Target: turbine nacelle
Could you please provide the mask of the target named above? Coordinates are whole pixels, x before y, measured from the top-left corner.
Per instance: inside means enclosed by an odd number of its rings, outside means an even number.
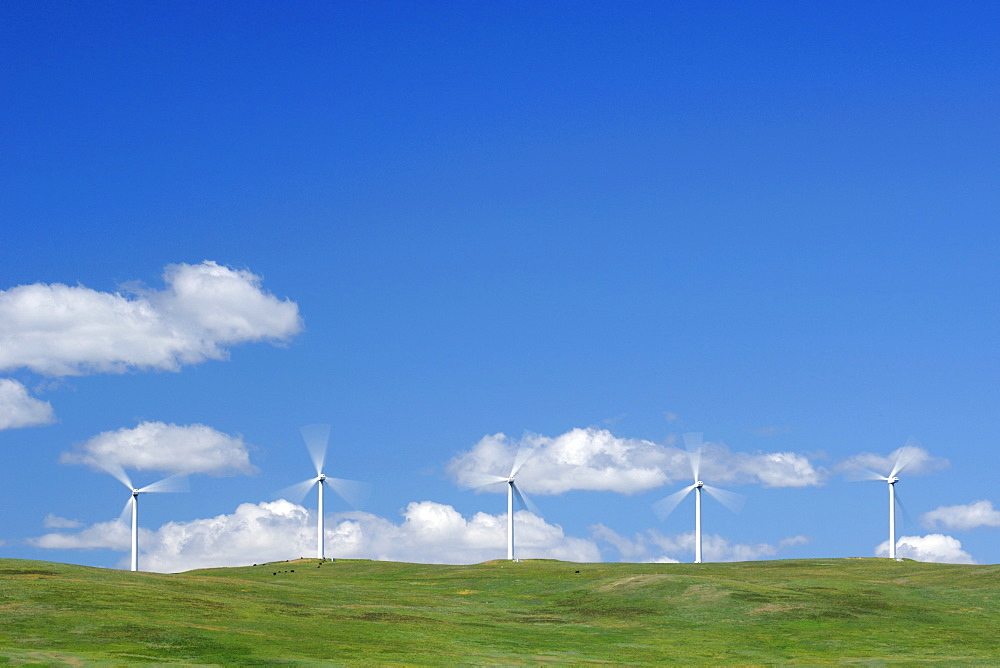
[[[884,479],[888,482],[887,483],[891,485],[897,483],[899,480],[899,478],[895,476],[891,476]]]
[[[702,488],[704,487],[704,483],[700,480],[696,480],[693,486],[695,488]]]

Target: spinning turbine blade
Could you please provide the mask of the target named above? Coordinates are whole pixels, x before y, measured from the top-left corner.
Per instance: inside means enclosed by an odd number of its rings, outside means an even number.
[[[116,463],[101,464],[101,467],[108,473],[114,477],[130,490],[134,489],[134,486],[130,478],[124,470],[122,466]]]
[[[500,483],[506,483],[509,478],[495,475],[477,472],[470,475],[466,484],[467,484],[468,488],[477,490]]]
[[[886,482],[889,478],[869,469],[865,468],[852,472],[849,477],[853,481],[881,481]]]
[[[317,475],[322,474],[325,461],[325,456],[331,428],[329,424],[315,424],[304,426],[300,430],[316,470]]]
[[[523,466],[535,453],[535,448],[520,446],[516,453],[509,477],[515,477],[516,475]]]
[[[350,505],[356,509],[365,505],[370,494],[371,489],[369,484],[356,481],[336,478],[327,477],[324,482],[330,486],[334,491]]]
[[[898,452],[896,461],[889,476],[890,478],[898,474],[911,463],[922,450],[918,441],[911,436],[903,447]]]
[[[899,520],[897,520],[897,529],[908,526],[912,526],[912,519],[906,507],[903,503],[900,495],[898,491],[895,491],[894,496],[894,501],[899,513]]]
[[[138,490],[139,493],[153,493],[176,492],[189,492],[190,488],[187,476],[178,474],[179,475],[173,475],[143,487]]]
[[[739,513],[745,501],[745,496],[707,485],[703,485],[703,490],[718,501],[729,510],[735,513]]]
[[[297,483],[278,491],[274,494],[274,498],[287,500],[297,504],[301,504],[305,497],[316,483],[318,482],[318,478],[310,478],[310,479]]]
[[[525,508],[530,512],[536,516],[541,517],[541,513],[535,504],[528,498],[524,496],[516,484],[512,484],[512,488],[515,499]]]
[[[127,525],[131,525],[132,505],[132,497],[130,496],[126,502],[117,520]]]
[[[696,485],[690,485],[652,504],[653,511],[661,521],[665,520],[688,494],[695,489]]]
[[[695,482],[699,480],[701,463],[702,447],[702,433],[694,432],[687,432],[683,436],[693,476]]]

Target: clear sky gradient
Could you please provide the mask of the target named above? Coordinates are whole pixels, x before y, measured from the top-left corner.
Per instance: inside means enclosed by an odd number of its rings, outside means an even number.
[[[924,450],[901,476],[903,557],[1000,563],[998,468],[1000,228],[1000,7],[995,3],[718,3],[584,2],[90,3],[13,1],[0,6],[0,424],[0,555],[119,567],[129,560],[116,518],[129,493],[94,462],[115,460],[140,486],[176,472],[189,472],[190,493],[141,497],[142,565],[162,571],[313,554],[315,499],[276,501],[276,492],[314,474],[299,428],[316,422],[332,424],[326,474],[369,482],[372,494],[358,510],[329,495],[327,556],[462,562],[506,556],[504,495],[466,490],[462,472],[507,466],[521,441],[540,446],[521,482],[542,516],[522,512],[521,556],[611,560],[693,560],[691,499],[661,522],[651,504],[689,483],[681,434],[701,431],[707,444],[704,480],[747,497],[739,515],[705,500],[706,559],[873,556],[888,536],[886,484],[851,481],[850,463],[877,466],[913,436]]]

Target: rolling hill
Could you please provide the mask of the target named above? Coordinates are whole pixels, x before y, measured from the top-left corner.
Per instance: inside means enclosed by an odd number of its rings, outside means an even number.
[[[1000,655],[1000,566],[945,565],[880,559],[791,560],[718,564],[583,564],[538,560],[453,566],[353,560],[319,562],[313,559],[173,574],[136,573],[46,562],[0,559],[0,663],[197,663],[484,664],[661,664],[885,663],[926,661],[975,664],[995,663]]]

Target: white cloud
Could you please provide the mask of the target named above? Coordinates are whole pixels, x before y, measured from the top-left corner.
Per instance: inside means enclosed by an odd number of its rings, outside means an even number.
[[[618,551],[623,560],[635,560],[658,563],[673,563],[679,561],[682,556],[686,560],[692,560],[695,550],[695,536],[694,532],[671,535],[666,535],[654,530],[648,530],[629,539],[601,524],[591,527],[593,540],[608,543]],[[749,544],[732,543],[721,535],[703,534],[702,539],[703,560],[711,562],[746,561],[775,556],[784,548],[808,543],[808,538],[802,535],[784,539],[776,546],[767,543]]]
[[[43,519],[43,526],[47,528],[66,529],[80,528],[84,524],[78,521],[57,516],[50,513]]]
[[[89,373],[121,373],[131,369],[177,370],[184,365],[228,357],[226,346],[255,341],[284,341],[303,328],[296,303],[278,299],[260,289],[261,277],[248,271],[232,269],[208,260],[196,265],[183,264],[169,265],[164,272],[165,289],[157,291],[138,288],[116,293],[99,292],[85,287],[36,283],[0,291],[0,369],[26,368],[48,376],[82,375]]]
[[[690,480],[692,473],[688,452],[676,447],[661,445],[646,440],[618,438],[605,429],[577,428],[554,438],[531,434],[516,442],[503,434],[486,436],[469,450],[458,454],[445,468],[457,483],[466,487],[477,487],[499,476],[508,476],[518,451],[530,450],[534,452],[517,477],[518,484],[526,493],[557,494],[572,490],[609,491],[631,494],[652,489],[677,480]],[[723,444],[705,443],[702,451],[700,472],[703,479],[719,484],[758,483],[766,487],[800,487],[822,484],[823,471],[815,469],[806,456],[790,452],[768,453],[733,453]],[[495,491],[503,491],[502,485],[494,485]]]
[[[981,527],[1000,527],[1000,510],[994,509],[993,504],[987,500],[981,500],[965,505],[943,506],[921,515],[921,523],[932,529],[940,527],[953,530],[969,530]]]
[[[837,469],[854,478],[877,478],[881,476],[887,476],[894,471],[898,474],[904,471],[909,475],[921,475],[945,468],[950,464],[947,459],[932,456],[927,450],[917,445],[915,439],[910,438],[906,445],[895,450],[886,456],[866,452],[852,456],[838,465]]]
[[[249,461],[248,447],[241,437],[230,436],[205,425],[197,424],[182,426],[160,422],[142,422],[136,428],[104,432],[90,439],[73,451],[62,453],[60,463],[83,464],[100,470],[113,471],[129,468],[178,474],[203,473],[218,475],[255,473],[256,469]]]
[[[51,424],[55,419],[53,410],[50,403],[31,397],[23,384],[12,379],[0,378],[0,430]]]
[[[154,531],[140,531],[140,565],[143,570],[173,572],[213,566],[234,566],[315,555],[315,512],[285,500],[258,504],[242,503],[233,514],[184,522],[171,522]],[[428,501],[410,503],[404,511],[401,524],[372,514],[354,511],[329,516],[326,526],[326,551],[329,556],[427,563],[474,563],[506,557],[506,516],[478,513],[467,519],[450,506]],[[600,555],[594,542],[566,536],[561,528],[522,510],[515,514],[516,551],[520,558],[549,558],[573,561],[599,561]],[[120,521],[95,525],[76,534],[48,534],[30,541],[39,547],[64,548],[104,547],[128,551],[128,527]]]
[[[952,563],[961,564],[974,564],[975,562],[971,555],[961,549],[961,542],[950,536],[939,534],[930,534],[923,536],[905,536],[898,538],[896,546],[896,557],[925,562]],[[886,540],[875,549],[875,557],[889,557],[889,541]]]
[[[53,549],[109,549],[123,551],[131,550],[131,528],[125,523],[118,520],[112,520],[92,525],[77,533],[51,533],[35,538],[27,539],[28,543],[37,547]],[[140,532],[140,540],[148,536],[148,532]]]

